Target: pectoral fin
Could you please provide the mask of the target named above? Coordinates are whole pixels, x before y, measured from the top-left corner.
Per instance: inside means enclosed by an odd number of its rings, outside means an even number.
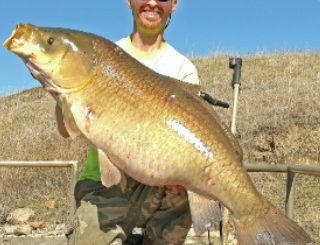
[[[208,199],[193,192],[188,190],[188,192],[187,190],[188,196],[191,214],[193,223],[193,227],[196,234],[199,235],[208,230],[213,225],[211,224],[217,223],[221,221],[221,210],[218,201]]]
[[[98,149],[99,160],[101,177],[102,184],[107,187],[110,187],[114,185],[118,185],[119,184],[122,191],[124,192],[126,185],[126,178],[124,174],[114,165],[106,153],[105,154],[102,150]]]
[[[75,121],[72,113],[70,110],[70,105],[64,97],[61,102],[61,106],[63,117],[64,124],[67,131],[71,138],[74,138],[81,135],[81,133]]]

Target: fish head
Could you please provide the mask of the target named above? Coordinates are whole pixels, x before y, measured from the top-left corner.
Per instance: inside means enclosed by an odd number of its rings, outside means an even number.
[[[39,27],[29,24],[18,24],[13,31],[12,35],[5,41],[3,45],[22,59],[30,71],[33,77],[37,79],[45,87],[61,93],[81,87],[85,83],[89,81],[93,65],[93,46],[91,40],[81,32],[58,28],[45,28]]]

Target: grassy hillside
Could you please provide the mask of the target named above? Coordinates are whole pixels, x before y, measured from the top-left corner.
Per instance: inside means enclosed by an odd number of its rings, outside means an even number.
[[[320,164],[320,53],[281,53],[272,55],[259,54],[243,57],[242,82],[238,114],[237,135],[244,151],[245,162],[265,162],[271,164],[296,163],[303,164]],[[0,97],[0,160],[79,160],[81,168],[85,159],[86,142],[81,139],[71,140],[60,137],[56,129],[56,123],[54,119],[54,100],[40,88],[30,90],[4,97]],[[16,206],[32,206],[37,207],[37,203],[43,203],[50,198],[61,199],[61,205],[56,214],[48,214],[43,208],[39,208],[39,217],[49,219],[60,220],[64,218],[65,206],[64,201],[67,194],[64,170],[60,170],[53,175],[51,170],[46,172],[38,169],[18,169],[0,168],[0,192],[5,196],[0,205],[0,213],[5,214],[12,208]],[[320,178],[300,176],[298,180],[297,200],[296,207],[297,212],[296,219],[316,240],[320,244],[319,236],[320,232]],[[217,54],[209,57],[202,57],[194,59],[194,63],[198,67],[203,89],[217,98],[232,102],[232,90],[230,84],[232,72],[228,67],[228,56]],[[285,174],[251,174],[259,189],[278,207],[283,208],[285,185]],[[231,109],[216,109],[226,124],[230,125]],[[29,184],[32,179],[36,184]]]

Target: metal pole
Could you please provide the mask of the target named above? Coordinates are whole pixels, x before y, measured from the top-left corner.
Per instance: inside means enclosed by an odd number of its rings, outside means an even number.
[[[232,82],[232,85],[234,92],[233,108],[231,126],[231,131],[234,135],[236,132],[236,118],[238,101],[238,97],[241,86],[241,80],[240,82],[241,76],[242,59],[240,58],[234,58],[234,57],[229,59],[229,67],[234,70]]]
[[[70,199],[71,207],[71,211],[72,219],[71,223],[73,224],[71,228],[69,230],[67,235],[68,239],[68,245],[76,245],[76,236],[78,221],[76,214],[76,208],[77,210],[76,203],[74,196],[74,190],[76,183],[78,179],[78,163],[77,161],[73,161],[69,163],[71,163],[72,175],[70,186],[69,188],[71,200]]]
[[[286,214],[289,218],[293,219],[294,214],[293,209],[294,211],[294,202],[295,188],[296,178],[296,174],[291,172],[288,172],[287,176],[287,180],[286,197],[285,210]]]
[[[9,167],[70,167],[75,166],[77,165],[77,161],[0,161],[0,166]]]
[[[234,134],[236,134],[236,118],[237,110],[238,98],[240,87],[240,85],[239,84],[235,84],[234,87],[234,93],[233,110],[232,115],[231,128],[231,132]]]
[[[249,172],[275,172],[286,173],[293,172],[291,173],[310,175],[315,176],[319,176],[320,178],[320,166],[316,165],[318,164],[316,163],[308,165],[290,164],[284,164],[272,165],[264,163],[254,163],[256,164],[250,163],[245,163],[244,165],[245,169]]]

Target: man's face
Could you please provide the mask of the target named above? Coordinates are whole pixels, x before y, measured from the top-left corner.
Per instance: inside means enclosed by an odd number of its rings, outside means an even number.
[[[169,0],[165,1],[153,0],[128,0],[128,3],[133,12],[135,24],[139,31],[143,31],[148,33],[152,33],[161,32],[164,28],[170,15],[176,8],[177,4],[177,0]]]

